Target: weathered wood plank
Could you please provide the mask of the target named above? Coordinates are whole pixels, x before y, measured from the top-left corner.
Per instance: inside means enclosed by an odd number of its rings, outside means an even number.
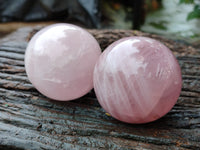
[[[100,44],[102,49],[114,41],[122,37],[136,35],[153,37],[161,41],[171,48],[176,56],[182,69],[183,83],[183,88],[178,101],[174,108],[164,117],[154,122],[142,125],[133,125],[120,122],[105,114],[105,112],[98,103],[93,91],[81,98],[70,102],[59,102],[53,101],[40,94],[29,82],[25,73],[23,58],[27,42],[31,35],[35,33],[38,29],[25,28],[21,29],[5,38],[0,40],[0,149],[91,149],[118,149],[122,150],[137,149],[200,149],[200,50],[192,47],[183,43],[178,43],[159,36],[136,31],[114,30],[88,30],[93,34]]]

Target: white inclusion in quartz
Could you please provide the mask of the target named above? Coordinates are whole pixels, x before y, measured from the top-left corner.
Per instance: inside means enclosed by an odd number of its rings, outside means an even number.
[[[42,33],[40,32],[36,33],[41,35],[39,35],[39,40],[35,39],[34,38],[35,42],[35,44],[34,48],[35,46],[34,52],[38,55],[44,55],[49,54],[49,51],[45,49],[48,49],[49,47],[49,43],[52,47],[53,45],[53,43],[58,43],[60,39],[68,37],[67,36],[67,35],[64,31],[63,33],[63,28],[65,28],[67,30],[76,30],[76,28],[72,26],[68,26],[60,24],[59,26],[56,26],[53,28],[46,29],[46,31]],[[55,47],[54,47],[49,48],[54,50],[58,48],[56,44]],[[62,46],[59,42],[59,47]],[[66,45],[63,45],[63,47],[66,47]],[[46,32],[49,30],[50,30],[50,32]],[[48,42],[47,44],[47,40],[48,38]],[[62,28],[60,27],[63,26]],[[49,42],[50,41],[52,42]]]
[[[38,54],[36,55],[42,55],[46,53],[49,53],[49,51],[44,49],[46,46],[48,47],[49,45],[46,45],[50,43],[49,42],[50,40],[53,44],[53,42],[56,42],[61,38],[67,37],[66,36],[64,32],[61,32],[63,29],[62,30],[60,28],[58,25],[58,27],[50,28],[52,29],[47,29],[47,31],[43,33],[40,35],[39,36],[39,40],[35,39],[35,47],[34,52]],[[51,30],[51,32],[46,32],[49,30]],[[47,44],[47,40],[48,38],[48,42]],[[40,34],[40,32],[37,33]],[[58,35],[59,32],[59,37]]]
[[[123,71],[125,75],[130,76],[138,73],[138,69],[143,68],[141,69],[145,69],[147,65],[147,63],[144,64],[144,60],[143,56],[140,57],[133,55],[139,52],[139,51],[135,46],[134,48],[133,43],[136,43],[141,41],[139,40],[126,40],[119,45],[113,48],[113,50],[109,52],[109,53],[106,58],[105,62],[107,63],[106,68],[105,67],[106,72],[115,73],[121,70]]]
[[[56,78],[51,78],[47,79],[47,78],[42,80],[47,81],[59,84],[63,82],[62,81]]]
[[[145,41],[151,44],[153,43],[153,40],[151,39],[147,39],[146,37]]]
[[[131,42],[132,40],[131,44],[137,43],[141,41],[142,40],[136,39],[130,39]]]

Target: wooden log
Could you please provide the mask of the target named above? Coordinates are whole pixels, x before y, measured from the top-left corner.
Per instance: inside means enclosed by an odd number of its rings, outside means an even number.
[[[89,30],[100,43],[102,50],[114,41],[122,37],[138,35],[152,37],[159,40],[169,47],[173,51],[177,58],[182,69],[183,83],[182,91],[177,103],[171,111],[161,119],[151,123],[140,125],[127,124],[116,120],[106,114],[97,101],[94,91],[91,92],[79,99],[67,102],[59,102],[53,101],[40,94],[31,84],[27,78],[24,67],[24,54],[28,40],[39,28],[22,28],[15,32],[0,40],[0,149],[15,149],[19,150],[24,149],[92,149],[117,149],[121,150],[138,149],[200,149],[200,50],[189,45],[167,39],[160,36],[131,30]]]

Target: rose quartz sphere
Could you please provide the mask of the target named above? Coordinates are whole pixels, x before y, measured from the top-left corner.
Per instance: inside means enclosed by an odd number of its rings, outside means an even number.
[[[150,38],[144,37],[128,37],[115,42],[108,47],[99,58],[95,67],[93,81],[97,98],[101,106],[113,117],[124,122],[131,123],[145,123],[153,121],[161,117],[171,110],[171,109],[175,104],[180,94],[182,84],[181,71],[178,63],[175,57],[169,49],[160,42]]]
[[[31,40],[28,45],[25,55],[25,68],[29,79],[36,89],[46,96],[53,99],[58,100],[64,101],[71,100],[78,98],[84,95],[90,91],[93,87],[93,72],[95,64],[101,54],[101,50],[99,45],[95,38],[85,30],[79,27],[74,25],[61,23],[48,26],[39,31]]]

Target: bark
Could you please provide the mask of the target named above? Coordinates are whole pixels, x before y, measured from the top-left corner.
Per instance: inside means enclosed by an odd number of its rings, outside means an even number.
[[[174,41],[166,39],[160,36],[131,30],[89,30],[99,42],[103,51],[111,42],[123,37],[136,35],[152,37],[159,40],[169,47],[173,51],[177,58],[182,69],[183,83],[182,91],[177,103],[167,115],[160,119],[151,123],[140,125],[135,125],[123,123],[114,119],[106,114],[100,106],[93,91],[81,98],[73,101],[65,102],[57,102],[43,96],[31,85],[27,78],[24,67],[24,54],[27,43],[30,38],[39,28],[23,28],[15,32],[0,40],[0,149],[15,149],[19,150],[24,149],[92,149],[118,149],[122,150],[137,149],[200,149],[200,50],[184,43]]]

